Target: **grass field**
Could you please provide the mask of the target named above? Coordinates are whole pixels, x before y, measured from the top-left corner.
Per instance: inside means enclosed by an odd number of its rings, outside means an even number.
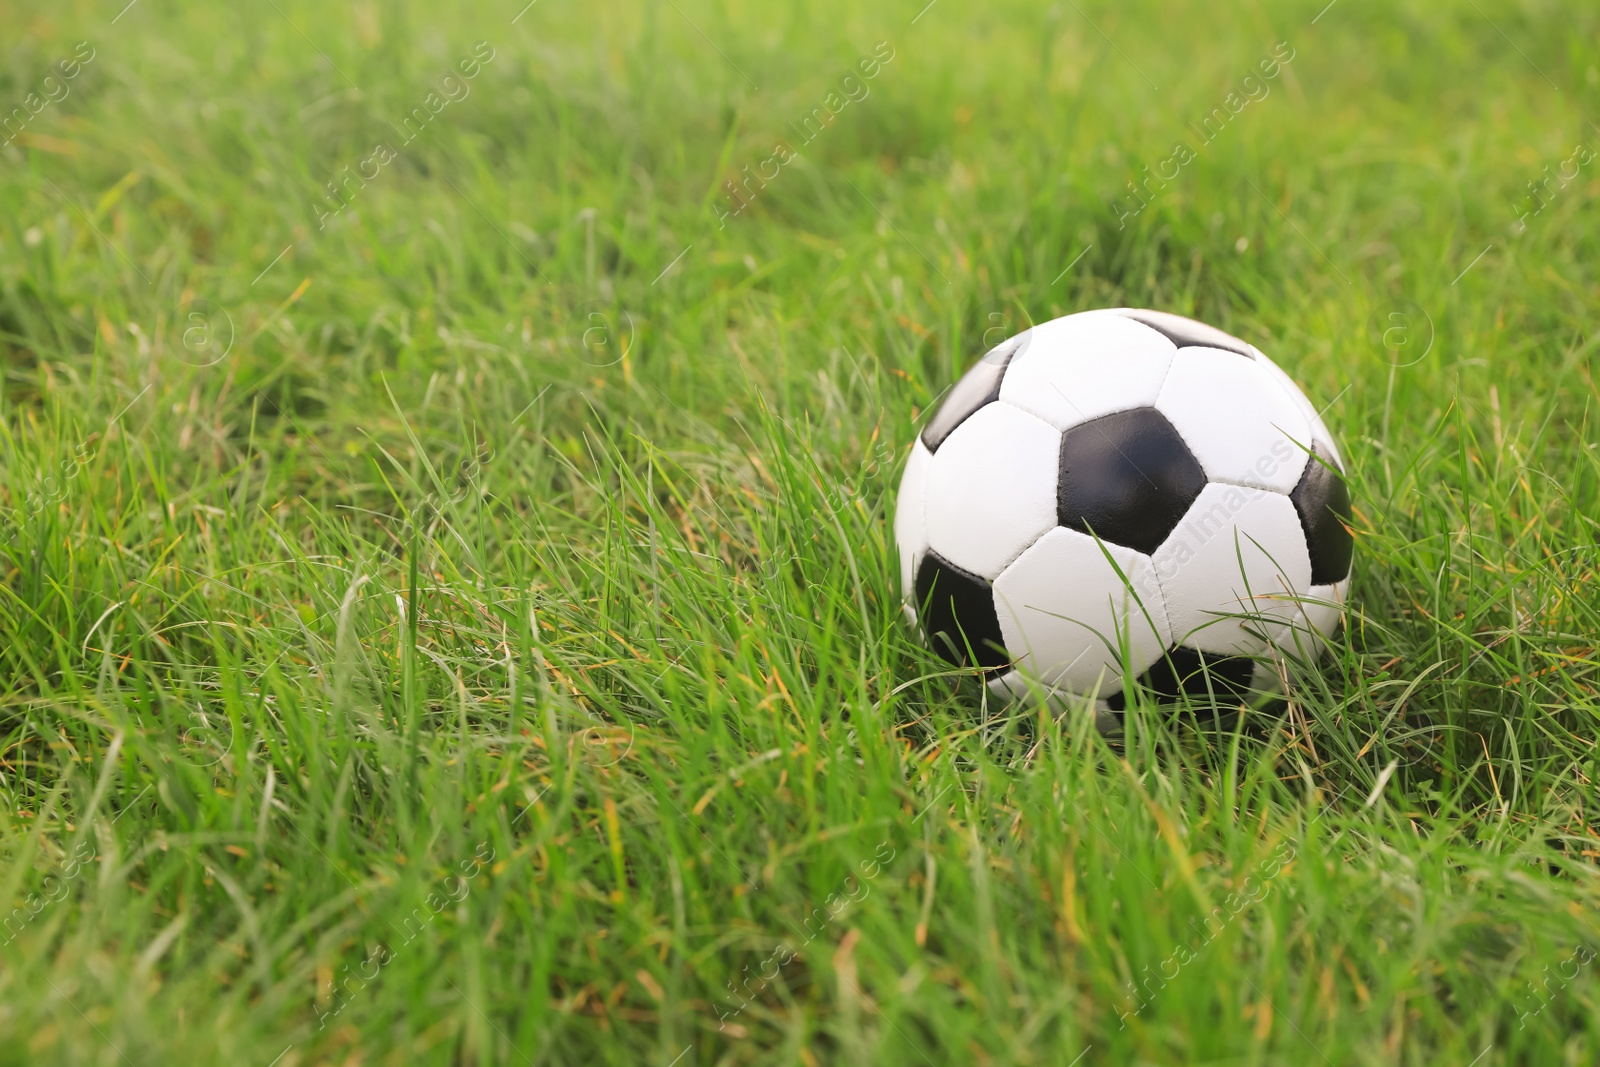
[[[1600,836],[1590,824],[1600,766],[1600,464],[1594,314],[1600,303],[1600,8],[1575,2],[1097,3],[570,3],[177,5],[2,0],[0,196],[0,1064],[1281,1064],[1591,1064],[1600,1058]],[[1116,304],[1192,313],[1256,343],[1296,376],[1340,438],[1350,465],[1358,551],[1349,625],[1321,670],[1294,674],[1288,711],[1219,729],[1139,718],[1117,739],[1025,707],[992,707],[901,626],[891,522],[899,467],[930,404],[994,340],[1047,317]]]

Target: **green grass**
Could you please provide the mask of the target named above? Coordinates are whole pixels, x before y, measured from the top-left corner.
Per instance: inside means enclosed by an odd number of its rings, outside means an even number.
[[[0,116],[87,39],[95,56],[0,156],[0,907],[0,1064],[995,1063],[1593,1064],[1600,1052],[1595,808],[1600,462],[1595,446],[1600,162],[1589,162],[1516,234],[1514,202],[1600,134],[1600,12],[1587,4],[1346,0],[1219,11],[1207,4],[794,4],[679,0],[666,4],[497,3],[216,6],[6,4]],[[987,705],[900,625],[890,522],[899,467],[927,408],[989,341],[1043,318],[1108,304],[1162,307],[1215,321],[1274,355],[1326,412],[1350,462],[1358,541],[1350,624],[1323,668],[1294,674],[1290,712],[1221,731],[1146,718],[1106,740],[1074,716]],[[1112,204],[1283,40],[1294,59],[1123,229]],[[758,165],[880,40],[894,57],[744,211],[719,223],[720,183]],[[481,40],[494,57],[404,148],[395,128]],[[385,141],[399,149],[336,215],[321,194]]]

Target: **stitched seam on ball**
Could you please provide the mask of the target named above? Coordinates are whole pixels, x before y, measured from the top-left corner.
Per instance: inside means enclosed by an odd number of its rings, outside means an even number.
[[[1162,634],[1160,626],[1153,626],[1153,635],[1161,645],[1163,651],[1172,644],[1171,623],[1167,607],[1166,589],[1160,584],[1160,577],[1151,555],[1144,553],[1137,554],[1149,562],[1152,576],[1156,579],[1159,601],[1159,621],[1166,626],[1166,634]],[[1153,624],[1158,613],[1147,604],[1132,578],[1131,568],[1124,568],[1125,572],[1130,572],[1124,586],[1137,603],[1132,606],[1138,609],[1137,621],[1148,626]],[[1131,672],[1135,678],[1149,668],[1150,664],[1146,664],[1144,668]]]
[[[1171,609],[1173,602],[1167,583],[1160,573],[1160,566],[1156,562],[1152,553],[1153,574],[1160,591],[1169,634],[1167,647],[1162,650],[1163,657],[1169,649],[1183,644],[1198,628],[1189,630],[1180,636]],[[1172,577],[1176,581],[1182,569],[1181,564]]]
[[[1050,525],[1036,535],[998,568],[993,578],[988,578],[980,574],[975,574],[992,585],[1014,564],[1025,554],[1055,529],[1060,528],[1055,516],[1055,509],[1052,505],[1051,512]]]
[[[996,405],[1002,405],[1027,416],[1042,424],[1058,435],[1063,432],[1056,427],[1053,423],[1031,411],[1027,410],[1004,398],[998,397],[985,406]]]
[[[1151,407],[1161,415],[1172,427],[1191,455],[1200,466],[1204,475],[1210,480],[1210,476],[1201,457],[1201,453],[1189,439],[1185,436],[1181,427],[1161,406],[1170,377],[1175,368],[1177,355],[1177,350],[1169,363],[1155,400]]]
[[[1063,427],[1058,427],[1043,416],[1022,406],[1015,400],[1000,399],[997,403],[1005,403],[1050,424],[1059,433],[1064,434],[1096,420],[1121,413],[1147,408],[1155,409],[1155,400],[1145,401],[1139,398],[1127,401],[1118,401],[1116,406],[1093,414],[1085,415],[1077,405],[1069,401],[1081,417],[1070,425]]]
[[[1126,314],[1121,314],[1119,317],[1155,335],[1175,352],[1179,350],[1179,346],[1163,332]],[[1120,309],[1124,311],[1137,311],[1145,309]]]
[[[1049,524],[1007,559],[997,570],[993,579],[986,578],[991,584],[1024,554],[1058,526],[1056,500],[1058,499],[1060,478],[1059,463],[1053,463],[1053,478],[1049,499]],[[1059,455],[1061,431],[1048,421],[1005,400],[995,400],[990,403],[1003,405],[1021,413],[1049,428],[1057,437],[1054,454]]]
[[[1172,647],[1182,642],[1178,635],[1171,608],[1172,602],[1168,587],[1160,572],[1160,567],[1152,554],[1150,558],[1152,565],[1152,575],[1157,585],[1161,599],[1163,616],[1167,626],[1166,644],[1161,651],[1162,657]],[[1147,665],[1146,670],[1155,664]],[[1175,571],[1173,578],[1178,576]]]
[[[1152,575],[1157,582],[1158,610],[1152,610],[1145,600],[1133,579],[1132,573],[1138,562],[1129,567],[1124,560],[1117,560],[1116,565],[1123,575],[1122,589],[1134,602],[1124,604],[1124,617],[1129,626],[1129,643],[1133,641],[1133,625],[1152,628],[1152,634],[1160,645],[1160,656],[1171,643],[1171,622],[1167,611],[1166,590],[1160,584],[1160,577],[1150,554],[1120,545],[1114,547],[1123,548],[1150,563]],[[1136,681],[1155,661],[1126,672]],[[1126,685],[1125,675],[1119,672],[1116,676],[1117,692],[1122,692]],[[1119,643],[1117,648],[1108,650],[1117,660],[1121,658],[1120,640],[1122,636],[1120,629],[1116,634]],[[1167,628],[1167,634],[1163,635],[1160,626],[1154,625],[1156,615]]]
[[[1287,491],[1272,487],[1243,482],[1234,479],[1208,476],[1207,484],[1223,485],[1260,492],[1270,493],[1288,498],[1293,491],[1293,487]],[[1296,476],[1295,487],[1299,484],[1300,476]]]

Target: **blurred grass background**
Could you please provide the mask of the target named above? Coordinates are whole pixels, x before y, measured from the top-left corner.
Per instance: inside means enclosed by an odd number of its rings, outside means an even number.
[[[1600,473],[1594,444],[1597,162],[1568,163],[1600,145],[1600,11],[1575,3],[1048,4],[626,3],[263,5],[0,3],[0,367],[0,906],[0,1063],[366,1063],[1592,1063],[1596,1054],[1594,806]],[[1113,304],[1193,313],[1259,344],[1298,379],[1344,443],[1359,515],[1351,625],[1323,669],[1295,674],[1289,715],[1220,733],[1153,721],[1108,744],[1077,719],[989,706],[900,628],[890,519],[900,464],[924,412],[986,345],[1043,318]],[[1192,130],[1283,42],[1294,56],[1208,145]],[[811,144],[793,132],[883,42],[894,55]],[[799,153],[735,216],[722,186],[767,161],[782,140]],[[1182,140],[1196,155],[1132,220],[1128,192]],[[368,180],[349,177],[385,143],[394,153]],[[416,107],[433,116],[410,144],[399,130]]]

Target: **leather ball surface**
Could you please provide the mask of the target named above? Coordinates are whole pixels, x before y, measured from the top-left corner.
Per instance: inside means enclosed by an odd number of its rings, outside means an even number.
[[[1130,704],[1129,679],[1159,704],[1185,696],[1227,706],[1267,687],[1271,654],[1313,659],[1340,623],[1354,554],[1342,458],[1318,412],[1292,380],[1257,348],[1212,326],[1166,312],[1109,309],[1074,314],[1036,326],[996,346],[956,383],[915,442],[901,482],[895,525],[906,609],[939,654],[954,664],[981,668],[997,696],[1044,692],[1096,696],[1101,712],[1120,712]]]

